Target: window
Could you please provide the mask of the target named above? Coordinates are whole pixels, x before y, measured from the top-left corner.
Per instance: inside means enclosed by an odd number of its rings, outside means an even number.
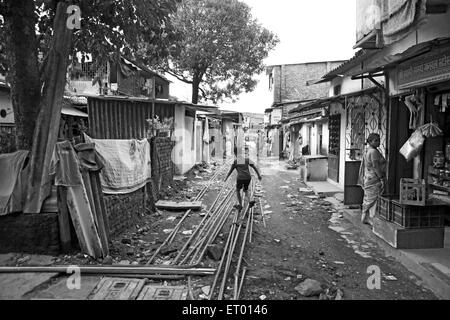
[[[341,85],[337,85],[333,87],[333,92],[334,96],[340,95],[341,93]]]

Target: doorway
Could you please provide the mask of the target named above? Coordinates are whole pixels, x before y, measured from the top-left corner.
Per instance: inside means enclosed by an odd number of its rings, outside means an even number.
[[[339,182],[340,148],[340,143],[341,121],[341,115],[339,114],[329,116],[329,143],[328,166],[328,177],[335,182]]]

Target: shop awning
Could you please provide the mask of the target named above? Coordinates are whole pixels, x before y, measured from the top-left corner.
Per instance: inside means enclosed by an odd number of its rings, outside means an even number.
[[[434,40],[422,43],[416,45],[411,47],[404,52],[392,55],[386,55],[379,57],[377,57],[366,66],[362,69],[357,71],[352,72],[344,73],[345,75],[354,77],[365,74],[375,74],[383,71],[387,69],[393,68],[399,64],[408,60],[424,54],[431,51],[434,47],[438,47],[450,43],[450,38],[440,38]]]
[[[321,115],[317,115],[310,117],[306,117],[298,118],[294,119],[289,122],[290,125],[295,125],[297,124],[310,123],[325,120],[328,118]]]
[[[87,118],[88,116],[88,114],[71,106],[63,106],[61,110],[61,112],[62,114],[70,116]]]

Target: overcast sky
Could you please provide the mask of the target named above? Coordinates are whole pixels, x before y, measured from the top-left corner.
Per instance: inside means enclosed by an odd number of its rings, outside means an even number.
[[[280,42],[265,61],[265,65],[272,65],[350,59],[355,52],[352,48],[355,43],[356,33],[356,0],[241,0],[251,6],[253,16],[265,27],[278,35]],[[251,93],[241,95],[235,104],[219,104],[221,109],[233,110],[245,112],[263,113],[266,108],[270,107],[273,98],[268,90],[268,78],[264,73],[258,77],[260,81],[258,87]],[[175,88],[173,93],[178,96],[182,94]]]

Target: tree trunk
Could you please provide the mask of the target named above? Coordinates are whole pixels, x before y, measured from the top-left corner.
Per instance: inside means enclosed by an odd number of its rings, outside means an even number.
[[[193,77],[192,88],[192,103],[194,104],[198,104],[199,96],[199,87],[201,80],[201,78],[196,74],[195,73]]]
[[[16,148],[21,149],[30,150],[32,146],[33,136],[36,120],[39,112],[40,94],[40,82],[38,61],[37,54],[37,39],[35,31],[35,27],[37,19],[35,12],[35,5],[34,1],[26,0],[6,0],[4,5],[5,11],[4,17],[5,23],[7,53],[9,69],[8,74],[8,80],[11,84],[11,97],[14,113],[16,128]]]
[[[67,69],[72,40],[72,31],[66,27],[66,23],[68,16],[66,12],[67,4],[59,1],[54,22],[52,43],[47,62],[49,67],[45,72],[43,87],[43,91],[40,106],[40,110],[34,134],[33,146],[31,154],[30,172],[26,204],[24,210],[25,213],[39,213],[43,202],[50,194],[51,187],[50,164],[57,138],[60,123],[62,102],[65,86]]]

